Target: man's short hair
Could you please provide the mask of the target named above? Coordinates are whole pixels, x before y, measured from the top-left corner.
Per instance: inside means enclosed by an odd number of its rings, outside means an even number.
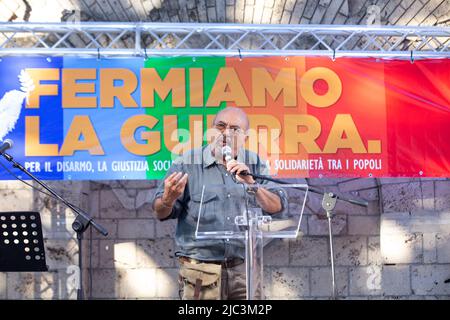
[[[226,107],[218,112],[215,116],[213,122],[213,126],[216,122],[216,120],[219,115],[226,112],[233,111],[241,114],[245,120],[246,124],[246,126],[245,130],[248,130],[249,128],[249,120],[248,116],[242,109],[235,107]]]

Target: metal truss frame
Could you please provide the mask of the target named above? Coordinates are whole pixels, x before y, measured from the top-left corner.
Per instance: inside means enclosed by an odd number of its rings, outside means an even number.
[[[82,22],[75,23],[0,23],[0,56],[13,55],[35,55],[122,56],[126,57],[135,56],[145,57],[156,56],[281,56],[328,56],[332,58],[343,57],[367,57],[419,59],[424,58],[450,58],[450,27],[357,26],[353,25],[254,25],[232,24],[148,23]]]

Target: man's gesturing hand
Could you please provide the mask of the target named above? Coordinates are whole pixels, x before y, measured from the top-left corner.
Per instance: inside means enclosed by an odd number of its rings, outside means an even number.
[[[172,207],[179,196],[183,194],[188,179],[188,175],[186,172],[183,176],[182,172],[175,172],[165,179],[164,184],[164,193],[162,197],[162,202],[164,206],[168,207]]]

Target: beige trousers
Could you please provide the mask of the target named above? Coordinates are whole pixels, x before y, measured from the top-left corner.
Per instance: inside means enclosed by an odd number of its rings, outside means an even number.
[[[179,291],[180,299],[185,300],[191,300],[195,299],[206,300],[242,300],[246,299],[246,285],[245,262],[231,267],[222,266],[217,264],[198,262],[194,263],[190,262],[180,262],[179,279]]]

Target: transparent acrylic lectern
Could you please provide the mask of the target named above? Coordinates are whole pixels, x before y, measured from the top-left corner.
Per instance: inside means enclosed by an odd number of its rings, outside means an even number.
[[[309,186],[305,184],[276,184],[271,182],[267,184],[262,184],[247,186],[243,184],[221,185],[208,184],[202,187],[199,200],[197,198],[198,210],[196,232],[195,236],[199,246],[215,243],[222,247],[223,258],[240,257],[245,258],[246,276],[246,295],[248,300],[263,299],[263,247],[273,239],[297,238],[299,234],[301,221],[305,206]]]

